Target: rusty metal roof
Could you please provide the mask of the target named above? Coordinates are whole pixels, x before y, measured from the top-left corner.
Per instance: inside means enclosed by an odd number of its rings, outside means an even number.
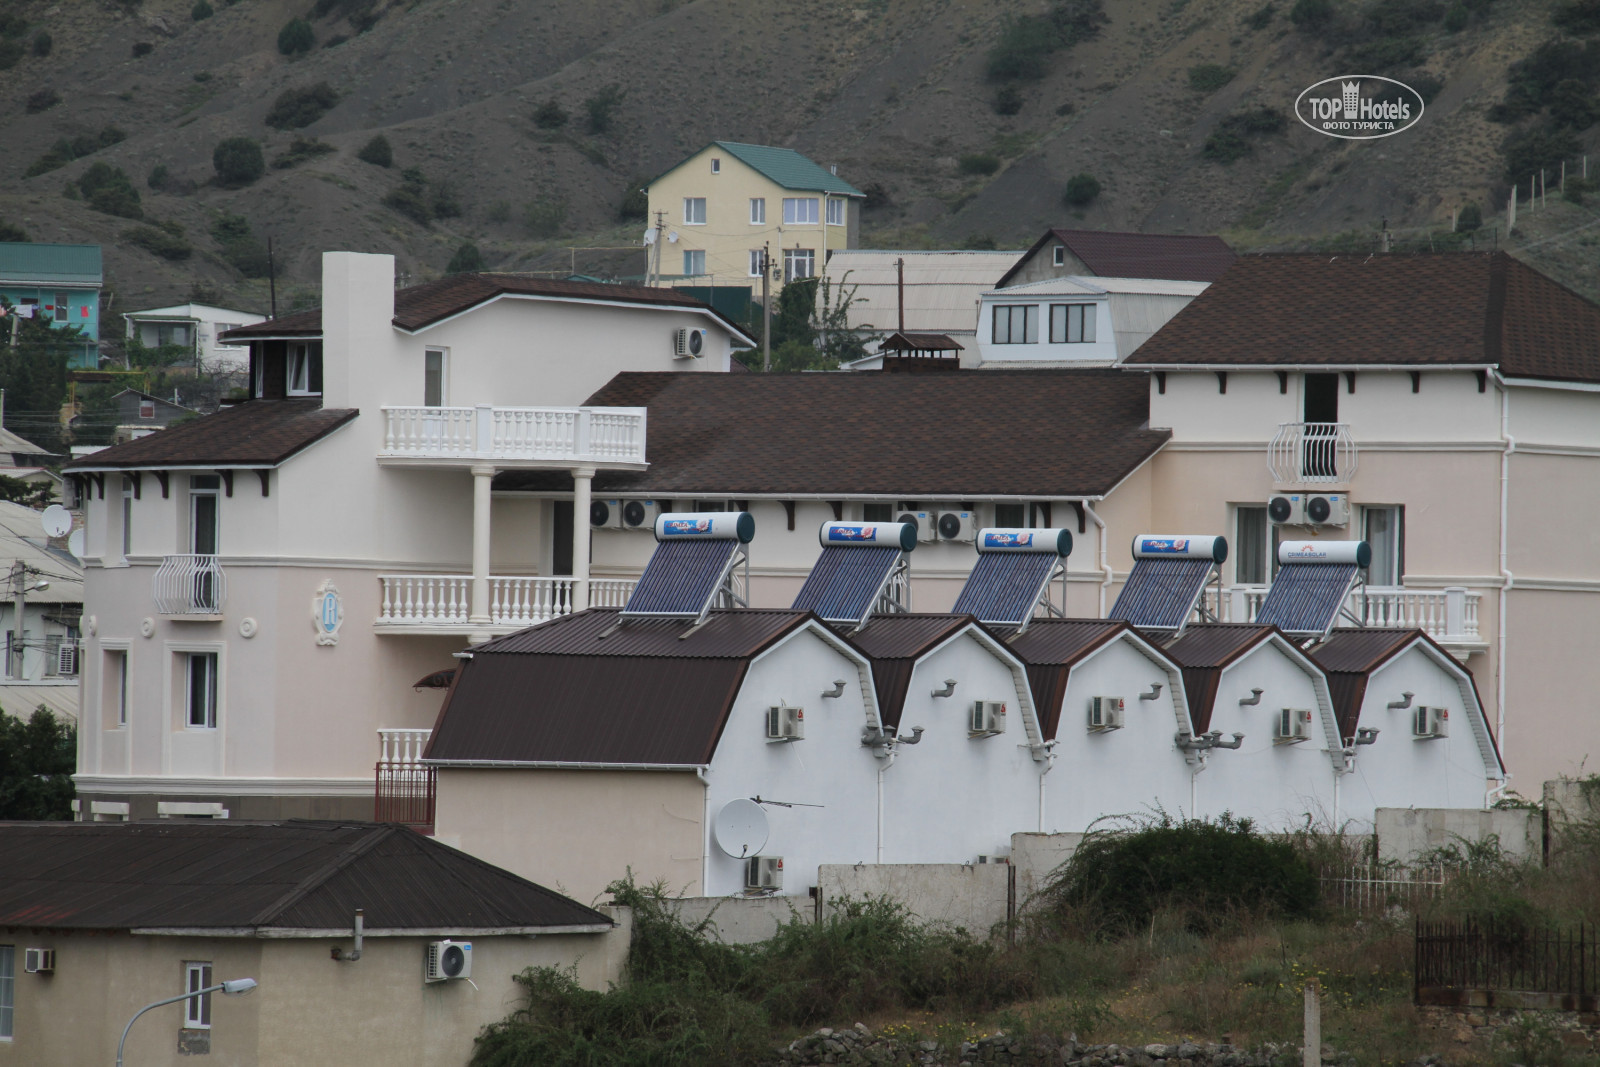
[[[0,855],[6,856],[6,877],[0,880],[0,927],[123,930],[135,929],[326,930],[350,928],[355,908],[363,909],[368,930],[495,930],[610,926],[610,919],[572,900],[399,825],[303,821],[160,820],[128,823],[0,823]]]
[[[751,660],[782,637],[816,618],[808,612],[740,609],[712,612],[698,629],[688,620],[620,620],[616,609],[592,609],[477,646],[459,670],[432,735],[426,758],[442,762],[633,765],[688,768],[709,763]]]

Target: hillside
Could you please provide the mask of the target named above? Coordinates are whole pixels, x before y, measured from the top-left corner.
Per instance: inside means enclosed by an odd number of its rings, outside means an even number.
[[[640,222],[618,220],[624,194],[713,137],[792,145],[876,194],[865,219],[868,246],[1023,245],[1048,224],[1225,234],[1242,248],[1304,247],[1328,240],[1366,244],[1382,221],[1414,242],[1448,231],[1451,211],[1469,202],[1484,208],[1484,241],[1541,241],[1535,264],[1600,297],[1593,228],[1599,196],[1522,217],[1513,239],[1489,232],[1505,202],[1504,126],[1488,114],[1506,95],[1508,68],[1561,34],[1550,15],[1575,0],[1471,0],[1455,18],[1434,0],[1333,1],[1330,21],[1292,21],[1289,0],[1112,0],[1076,44],[1045,51],[1036,77],[996,82],[985,75],[991,51],[1015,18],[1094,8],[1087,0],[807,0],[760,6],[737,0],[233,0],[206,0],[211,16],[195,20],[195,0],[15,0],[0,5],[25,53],[0,78],[0,218],[39,240],[102,242],[116,310],[186,297],[197,282],[229,301],[265,308],[267,287],[237,270],[239,230],[216,230],[224,213],[242,217],[255,240],[273,237],[280,273],[280,307],[313,298],[319,253],[328,247],[393,252],[412,279],[440,273],[463,242],[476,242],[490,268],[637,272]],[[1432,82],[1438,89],[1417,129],[1374,143],[1332,141],[1292,120],[1293,99],[1311,82],[1355,69]],[[135,248],[123,235],[137,224],[69,198],[67,186],[104,161],[129,175],[148,221],[169,224]],[[214,185],[213,148],[240,135],[261,141],[268,166],[263,178],[237,189]],[[1250,135],[1233,163],[1205,158],[1204,145],[1234,115],[1261,106],[1288,119],[1280,131]],[[264,121],[280,93],[327,82],[337,104],[303,129],[275,130]],[[89,155],[25,178],[58,140],[80,137]],[[1081,210],[1062,205],[1066,177],[1093,173],[1102,192]],[[279,52],[280,30],[307,15],[315,44],[290,58]],[[620,96],[605,132],[589,132],[585,104],[615,86]],[[356,154],[378,133],[393,146],[393,167],[360,161]],[[1194,89],[1190,69],[1212,63],[1234,72],[1219,88]],[[293,167],[271,167],[298,137],[323,142]],[[534,113],[551,99],[571,116],[564,126],[539,126]],[[1595,154],[1600,126],[1579,131],[1576,148]],[[91,140],[109,125],[126,136],[104,148]],[[997,100],[1009,84],[1015,115],[997,114]],[[47,56],[30,48],[41,29],[52,38]],[[414,167],[409,194],[384,203]],[[416,221],[418,202],[445,217]]]

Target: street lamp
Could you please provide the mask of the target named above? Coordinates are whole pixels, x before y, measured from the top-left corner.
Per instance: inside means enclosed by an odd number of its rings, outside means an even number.
[[[258,983],[255,979],[247,977],[230,980],[192,992],[154,1002],[142,1008],[129,1020],[119,1041],[116,1062],[117,1067],[123,1067],[123,1049],[128,1035],[134,1022],[145,1013],[158,1007],[187,1000],[214,992],[220,991],[225,995],[240,995],[247,994],[257,988]]]

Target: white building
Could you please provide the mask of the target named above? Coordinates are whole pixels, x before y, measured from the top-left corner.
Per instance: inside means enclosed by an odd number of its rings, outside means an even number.
[[[80,629],[84,595],[83,567],[66,548],[66,538],[49,538],[41,524],[41,513],[18,503],[0,501],[0,566],[6,567],[6,582],[0,589],[0,627],[4,628],[6,653],[4,671],[0,681],[0,711],[25,720],[42,705],[59,717],[77,721],[79,714]],[[22,609],[22,626],[17,626],[18,604]]]
[[[245,344],[224,342],[222,335],[229,330],[266,321],[267,315],[197,303],[187,303],[173,306],[125,312],[126,336],[129,340],[137,339],[143,347],[179,346],[191,349],[196,361],[209,369],[243,371],[249,366],[249,349]]]

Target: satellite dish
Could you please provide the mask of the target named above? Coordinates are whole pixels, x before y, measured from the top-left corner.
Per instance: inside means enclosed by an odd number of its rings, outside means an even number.
[[[41,513],[41,521],[45,534],[50,537],[61,537],[66,535],[72,530],[72,517],[70,512],[64,507],[58,504],[52,504]]]
[[[85,551],[85,538],[83,529],[72,531],[68,538],[68,550],[75,558],[82,559]]]
[[[760,805],[749,799],[739,798],[724,805],[714,820],[713,829],[716,842],[721,850],[735,858],[745,858],[758,854],[768,841],[769,825],[766,813]]]
[[[643,243],[646,246],[654,245],[657,239],[655,229],[647,229],[644,234]]]
[[[670,231],[667,236],[670,243],[676,243],[679,239],[679,234],[675,231]]]

